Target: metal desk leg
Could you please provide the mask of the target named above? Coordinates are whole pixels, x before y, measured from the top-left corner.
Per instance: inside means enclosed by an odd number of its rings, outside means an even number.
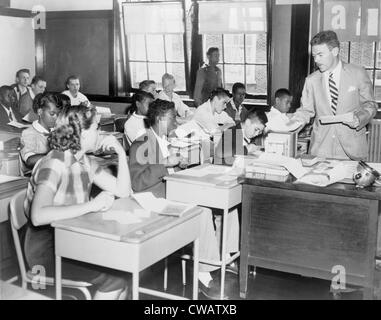
[[[193,268],[193,300],[198,300],[198,283],[199,263],[199,238],[196,238],[194,242],[194,246],[193,255],[194,259]]]
[[[221,286],[220,299],[222,300],[224,297],[225,277],[226,267],[226,237],[227,229],[225,225],[227,220],[227,216],[229,213],[228,209],[224,209],[223,215],[222,226],[222,241],[221,260],[222,264],[221,265]]]
[[[132,299],[134,300],[138,300],[139,298],[139,272],[133,272],[132,275]]]
[[[58,300],[62,300],[62,260],[60,256],[56,255],[56,260],[55,264],[56,272],[56,279],[55,283],[56,287],[56,299]]]

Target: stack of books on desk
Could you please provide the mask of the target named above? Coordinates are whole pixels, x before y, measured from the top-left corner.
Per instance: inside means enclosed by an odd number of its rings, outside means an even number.
[[[245,176],[248,178],[261,179],[265,180],[278,181],[283,182],[287,180],[289,176],[289,171],[283,167],[279,166],[262,164],[251,164],[253,165],[248,165],[245,169]]]

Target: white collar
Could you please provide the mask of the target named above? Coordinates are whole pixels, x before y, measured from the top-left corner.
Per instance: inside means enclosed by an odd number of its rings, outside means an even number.
[[[33,91],[32,88],[28,88],[29,90],[30,95],[33,100],[34,100],[35,96],[36,96]]]
[[[147,116],[137,114],[135,111],[132,116],[139,119],[145,119],[146,117]]]
[[[158,136],[153,128],[151,128],[151,129],[155,136],[157,140],[162,154],[164,158],[165,158],[169,157],[170,153],[169,155],[168,146],[172,144],[167,140],[166,136],[164,135],[161,137]]]
[[[342,63],[340,59],[338,63],[336,66],[333,70],[329,72],[329,71],[324,72],[324,75],[327,77],[329,77],[330,73],[332,73],[335,80],[336,79],[339,77],[342,67]]]
[[[34,120],[36,121],[33,121],[32,125],[34,129],[40,133],[45,134],[49,134],[49,131],[44,128],[38,121],[39,120]]]
[[[6,110],[8,117],[11,113],[13,118],[14,118],[13,121],[17,121],[14,116],[14,113],[12,112],[12,108],[9,108],[9,109],[4,106],[4,105],[0,103],[0,105],[4,108],[5,112]]]

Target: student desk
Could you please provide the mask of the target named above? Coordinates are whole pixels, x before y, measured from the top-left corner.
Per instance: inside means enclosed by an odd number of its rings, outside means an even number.
[[[238,252],[227,260],[224,259],[226,251],[226,232],[225,223],[229,210],[239,205],[241,201],[242,186],[237,182],[237,178],[229,181],[220,179],[221,175],[220,171],[231,169],[231,167],[225,166],[220,166],[208,164],[204,164],[194,168],[178,172],[172,175],[165,177],[166,183],[166,198],[170,200],[195,204],[202,206],[214,208],[223,210],[222,231],[222,249],[221,253],[222,261],[199,261],[212,265],[221,266],[221,300],[224,295],[224,288],[226,265],[229,264],[239,257],[240,253]],[[188,175],[189,172],[195,172],[206,168],[210,168],[210,174],[202,176],[197,176]]]
[[[345,283],[364,287],[364,299],[373,299],[374,288],[375,261],[377,245],[378,218],[380,211],[381,188],[356,189],[354,185],[338,183],[327,187],[319,187],[288,182],[276,182],[246,178],[239,178],[243,188],[241,233],[240,294],[242,298],[246,298],[247,288],[248,265],[256,266],[275,270],[335,281],[339,270],[345,271]]]
[[[29,290],[24,289],[15,285],[0,281],[0,300],[51,300],[51,299],[45,296]]]
[[[56,289],[57,299],[61,299],[62,295],[61,286],[61,257],[72,259],[132,273],[132,294],[134,300],[138,299],[140,292],[166,298],[179,299],[185,298],[139,287],[139,272],[159,261],[181,248],[192,242],[194,243],[195,256],[193,278],[193,300],[198,298],[198,260],[200,221],[200,209],[196,208],[187,212],[181,217],[162,216],[152,212],[150,217],[145,219],[140,223],[124,225],[116,221],[103,220],[102,213],[92,213],[73,219],[59,221],[52,224],[55,229],[56,279]],[[141,207],[132,198],[124,198],[115,201],[112,209],[117,210],[132,211]]]

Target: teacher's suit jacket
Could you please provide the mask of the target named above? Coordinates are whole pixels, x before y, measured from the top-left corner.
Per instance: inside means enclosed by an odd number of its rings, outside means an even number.
[[[299,119],[306,123],[310,122],[310,118],[315,117],[311,140],[310,153],[316,156],[330,158],[340,157],[333,150],[334,139],[337,138],[347,158],[355,160],[366,159],[368,152],[368,147],[366,137],[366,126],[375,115],[377,111],[377,104],[374,99],[372,83],[365,69],[359,66],[342,62],[342,68],[340,78],[339,92],[336,115],[343,114],[350,112],[354,112],[358,117],[360,121],[360,125],[358,129],[353,129],[346,125],[339,123],[324,125],[320,124],[319,120],[320,116],[333,115],[331,107],[330,98],[327,92],[325,79],[323,73],[317,71],[307,77],[304,86],[301,101],[301,107],[295,114],[294,119]]]

